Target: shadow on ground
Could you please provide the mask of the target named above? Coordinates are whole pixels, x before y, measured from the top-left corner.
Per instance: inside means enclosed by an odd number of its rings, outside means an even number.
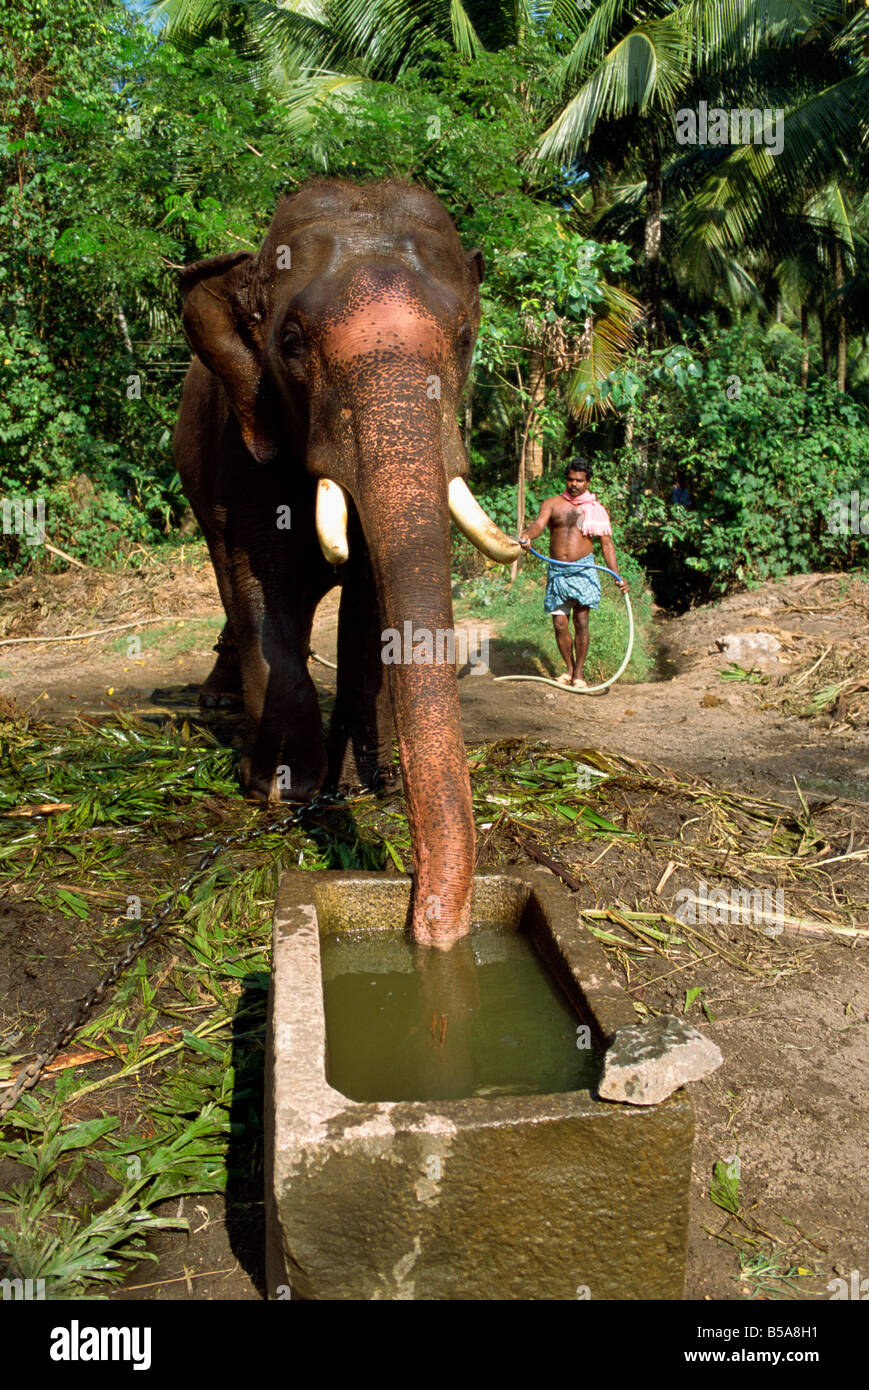
[[[248,976],[242,981],[242,991],[233,1024],[233,1065],[235,1085],[230,1113],[230,1139],[228,1148],[225,1222],[230,1248],[260,1294],[265,1297],[264,1142],[263,1138],[265,1041],[269,979],[267,974],[259,972]]]

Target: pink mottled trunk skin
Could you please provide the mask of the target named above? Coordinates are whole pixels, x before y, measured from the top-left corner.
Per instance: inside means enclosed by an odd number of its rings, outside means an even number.
[[[431,393],[432,378],[456,389],[448,345],[438,321],[415,296],[407,275],[393,273],[355,276],[349,299],[353,307],[332,325],[323,342],[331,377],[341,392],[356,457],[351,488],[368,547],[385,627],[402,632],[407,621],[433,639],[452,628],[448,479],[442,444],[444,401]],[[469,932],[475,851],[475,829],[455,667],[451,662],[387,665],[413,849],[414,884],[411,929],[416,943],[445,948]]]
[[[414,886],[411,931],[417,943],[447,945],[469,931],[475,845],[475,829],[455,666],[447,662],[426,664],[389,664],[388,675],[413,847]],[[429,497],[421,501],[418,476],[406,473],[398,461],[378,469],[359,507],[368,543],[386,626],[402,632],[408,618],[415,628],[434,634],[451,629],[453,620],[449,573],[449,535],[445,477],[439,461],[428,472]],[[401,556],[410,544],[418,558],[412,572]],[[403,524],[402,515],[413,518]]]

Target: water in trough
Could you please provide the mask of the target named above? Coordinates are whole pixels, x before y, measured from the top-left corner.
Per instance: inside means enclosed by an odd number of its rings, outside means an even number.
[[[396,934],[360,933],[323,936],[321,945],[330,1085],[355,1101],[456,1099],[477,1096],[550,1094],[592,1088],[600,1075],[600,1055],[589,1043],[588,1033],[528,939],[522,933],[477,930],[447,952],[422,949]]]

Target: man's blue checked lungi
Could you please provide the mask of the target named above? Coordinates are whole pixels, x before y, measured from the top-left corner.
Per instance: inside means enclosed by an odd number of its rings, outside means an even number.
[[[547,583],[544,599],[544,611],[550,614],[560,609],[568,612],[572,601],[595,610],[599,605],[601,597],[601,588],[598,573],[594,566],[594,557],[592,553],[568,567],[561,565],[549,565]]]

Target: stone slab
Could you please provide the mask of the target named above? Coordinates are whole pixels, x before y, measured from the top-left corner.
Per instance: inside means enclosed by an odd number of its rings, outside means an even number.
[[[388,934],[405,930],[411,880],[379,874],[290,872],[282,879],[275,911],[266,1062],[266,1167],[267,1281],[269,1297],[326,1300],[537,1300],[681,1298],[683,1286],[693,1122],[691,1102],[683,1092],[657,1107],[641,1109],[603,1102],[585,1091],[546,1096],[501,1096],[445,1101],[356,1103],[329,1086],[319,942],[321,933],[375,928]],[[578,923],[569,897],[558,884],[524,868],[475,878],[474,925],[528,933],[602,1047],[635,1018],[630,1001],[611,973],[600,945]]]
[[[684,1084],[702,1079],[722,1064],[723,1058],[719,1048],[696,1028],[677,1016],[669,1015],[642,1024],[634,1023],[618,1030],[606,1054],[598,1094],[601,1098],[641,1106],[655,1105],[665,1099]]]

